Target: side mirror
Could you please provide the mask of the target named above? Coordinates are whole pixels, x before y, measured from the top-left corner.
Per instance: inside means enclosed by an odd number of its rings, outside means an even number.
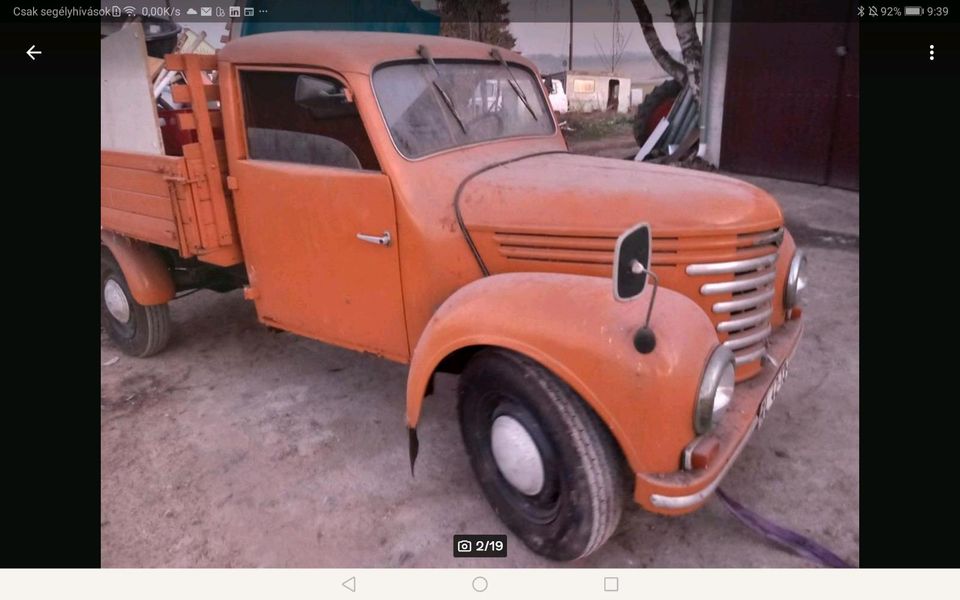
[[[614,296],[616,300],[625,302],[633,299],[640,295],[646,286],[651,258],[651,234],[649,225],[645,223],[640,223],[629,229],[619,236],[615,248],[613,268],[613,276]]]
[[[307,109],[315,109],[330,106],[331,101],[347,102],[348,98],[344,87],[335,81],[306,75],[298,75],[295,91],[295,101],[297,105]]]

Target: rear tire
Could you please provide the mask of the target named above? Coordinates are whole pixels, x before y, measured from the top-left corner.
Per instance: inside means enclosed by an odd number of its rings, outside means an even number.
[[[145,306],[138,303],[133,297],[122,271],[112,253],[107,248],[101,248],[101,325],[107,332],[112,341],[127,355],[141,358],[151,356],[163,350],[169,340],[170,334],[169,306],[165,304]]]
[[[572,389],[539,364],[521,355],[493,347],[476,354],[461,375],[458,393],[458,412],[463,439],[474,471],[486,497],[504,524],[534,552],[553,560],[566,561],[584,557],[599,548],[614,532],[621,516],[624,499],[619,457],[612,437],[599,419]],[[524,455],[535,447],[532,456]]]

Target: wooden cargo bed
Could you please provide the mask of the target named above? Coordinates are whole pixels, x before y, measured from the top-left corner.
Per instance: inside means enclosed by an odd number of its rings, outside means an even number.
[[[166,68],[183,72],[186,84],[173,86],[173,96],[180,101],[189,102],[192,112],[181,121],[181,126],[195,131],[198,142],[182,145],[183,157],[101,149],[101,227],[130,238],[173,249],[186,258],[195,256],[203,261],[222,266],[238,264],[242,259],[231,198],[225,184],[227,164],[223,141],[215,139],[213,127],[219,124],[219,115],[208,108],[208,100],[220,98],[216,84],[206,83],[201,73],[216,70],[216,57],[209,55],[167,55]]]
[[[171,178],[185,178],[186,168],[183,158],[123,152],[101,151],[101,227],[138,239],[178,250],[183,254],[189,254],[189,248],[182,248],[177,215],[174,207],[176,203]]]

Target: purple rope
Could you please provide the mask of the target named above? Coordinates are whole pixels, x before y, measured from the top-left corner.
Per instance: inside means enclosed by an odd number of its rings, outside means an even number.
[[[811,561],[827,567],[840,568],[853,568],[850,564],[829,550],[810,539],[800,534],[782,527],[758,515],[729,497],[719,487],[715,493],[728,510],[743,524],[772,541]]]

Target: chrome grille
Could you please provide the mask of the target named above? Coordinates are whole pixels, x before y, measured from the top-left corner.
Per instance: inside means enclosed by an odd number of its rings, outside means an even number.
[[[720,319],[716,326],[724,345],[734,352],[736,362],[738,366],[761,359],[765,350],[765,343],[771,332],[772,301],[775,295],[774,284],[776,277],[775,266],[778,258],[779,246],[783,238],[783,228],[738,235],[736,243],[737,253],[750,253],[744,259],[691,263],[686,266],[685,271],[688,276],[711,278],[700,286],[700,294],[711,303],[713,313]]]

